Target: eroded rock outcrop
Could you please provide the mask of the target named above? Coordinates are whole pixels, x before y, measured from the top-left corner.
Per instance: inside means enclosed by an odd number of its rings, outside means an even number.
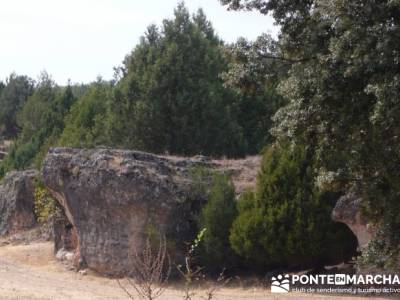
[[[362,199],[355,194],[355,193],[351,191],[339,198],[332,212],[332,219],[335,221],[344,223],[350,228],[357,238],[359,247],[361,249],[365,248],[375,235],[376,231],[374,227],[369,224],[367,218],[363,215],[361,207],[361,203]]]
[[[232,162],[225,161],[218,163],[202,157],[186,158],[160,156],[136,151],[102,149],[86,150],[66,148],[56,148],[50,150],[44,162],[43,181],[64,209],[68,222],[62,223],[59,232],[66,234],[64,229],[69,226],[70,236],[76,236],[75,262],[106,275],[125,275],[132,269],[131,253],[143,245],[145,233],[154,229],[167,235],[168,238],[176,241],[174,252],[179,257],[179,241],[185,241],[193,232],[194,215],[201,207],[203,199],[191,199],[192,182],[189,171],[197,165],[231,172],[238,181],[241,175]],[[257,172],[241,166],[242,170],[248,172],[244,175],[245,187],[252,184],[248,174]],[[60,242],[60,248],[64,243]]]
[[[33,170],[27,171],[14,171],[6,174],[0,185],[0,235],[11,234],[21,230],[30,229],[36,225],[36,220],[34,212],[34,184],[33,182],[34,178],[38,176],[38,172]]]

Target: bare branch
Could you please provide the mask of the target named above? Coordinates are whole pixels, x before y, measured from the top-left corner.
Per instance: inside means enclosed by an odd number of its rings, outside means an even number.
[[[167,244],[165,236],[161,237],[157,251],[154,251],[149,238],[147,238],[144,247],[140,253],[135,250],[132,255],[132,259],[133,269],[131,275],[134,279],[126,277],[129,287],[135,291],[140,299],[153,300],[161,296],[165,290],[165,285],[169,278],[171,270],[171,264],[170,257],[167,250]],[[121,287],[131,299],[135,299],[132,294],[119,280],[118,283]]]

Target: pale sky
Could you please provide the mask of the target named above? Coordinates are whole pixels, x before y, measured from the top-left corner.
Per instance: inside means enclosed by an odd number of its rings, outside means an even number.
[[[171,17],[179,0],[0,0],[0,80],[4,80],[12,72],[27,75],[36,79],[42,70],[46,70],[56,82],[63,85],[70,79],[74,82],[91,82],[99,75],[106,79],[111,79],[113,74],[113,67],[119,65],[123,59],[136,45],[149,24],[153,23],[159,25],[164,18]],[[204,10],[219,36],[228,42],[234,42],[240,35],[252,40],[263,32],[268,32],[276,36],[278,30],[273,24],[273,19],[254,12],[235,12],[229,11],[216,0],[186,0],[185,4],[193,14],[200,6]]]

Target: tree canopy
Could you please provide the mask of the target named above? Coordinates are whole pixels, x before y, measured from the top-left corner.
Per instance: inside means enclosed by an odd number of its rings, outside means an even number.
[[[124,76],[117,85],[111,107],[112,127],[113,134],[111,138],[112,142],[128,148],[137,148],[158,153],[176,153],[188,155],[196,154],[237,156],[245,154],[245,139],[242,129],[238,123],[239,100],[230,90],[223,88],[223,82],[219,75],[226,70],[227,61],[223,56],[222,49],[223,43],[214,33],[213,28],[201,10],[191,17],[184,5],[180,4],[175,10],[174,19],[164,20],[161,30],[154,26],[150,26],[140,43],[124,61]]]
[[[6,82],[0,86],[0,133],[3,138],[14,139],[14,144],[7,159],[2,162],[2,174],[8,170],[26,168],[33,165],[39,165],[49,146],[95,147],[99,145],[181,155],[203,155],[237,157],[258,153],[267,144],[273,141],[268,132],[272,125],[271,117],[282,104],[282,98],[276,93],[277,79],[268,80],[268,88],[264,87],[264,82],[260,77],[256,87],[247,89],[236,88],[225,79],[235,65],[236,58],[229,50],[236,45],[227,45],[216,35],[212,25],[201,9],[191,15],[183,3],[177,6],[171,19],[165,19],[160,27],[150,25],[138,44],[125,58],[121,66],[116,68],[115,80],[107,81],[100,79],[88,85],[69,84],[65,87],[56,85],[46,73],[42,74],[37,82],[27,77],[12,74]]]
[[[258,153],[270,140],[268,131],[271,126],[271,117],[280,105],[280,99],[275,92],[275,86],[267,91],[262,89],[250,92],[242,92],[224,84],[222,73],[228,72],[232,57],[227,50],[228,46],[214,33],[214,29],[201,10],[191,16],[184,4],[179,4],[175,10],[173,19],[165,19],[160,29],[154,25],[150,25],[139,43],[125,59],[122,66],[117,69],[117,79],[98,95],[98,85],[88,91],[76,104],[67,120],[68,124],[61,140],[61,145],[86,146],[106,145],[117,147],[142,150],[151,152],[190,155],[198,154],[235,157]]]
[[[25,76],[11,74],[5,82],[0,82],[0,136],[14,141],[9,154],[0,164],[0,178],[8,170],[39,166],[49,146],[95,147],[101,145],[177,155],[207,155],[215,157],[240,157],[265,151],[256,191],[244,194],[235,207],[233,190],[228,178],[219,179],[198,223],[211,228],[206,234],[204,249],[212,253],[211,245],[232,250],[246,259],[251,257],[261,266],[293,265],[293,260],[301,256],[306,263],[327,262],[331,254],[326,246],[332,245],[344,236],[327,219],[337,197],[350,190],[362,199],[363,213],[383,230],[388,253],[400,253],[400,200],[400,118],[400,74],[400,5],[398,1],[347,0],[337,1],[315,0],[298,1],[282,0],[219,0],[231,10],[254,10],[273,16],[281,31],[276,39],[265,33],[253,41],[240,38],[236,43],[226,44],[216,33],[202,10],[191,15],[183,3],[178,5],[172,18],[164,20],[160,26],[150,25],[138,43],[116,70],[115,79],[107,81],[100,78],[91,84],[59,86],[45,73],[36,82]],[[221,217],[223,228],[218,228],[213,216]],[[223,261],[226,257],[212,255],[216,260]]]
[[[308,147],[292,147],[288,144],[272,147],[265,152],[260,173],[259,174],[255,193],[251,191],[244,193],[238,203],[239,214],[232,226],[230,238],[233,249],[261,269],[282,267],[287,268],[306,268],[312,266],[320,266],[345,261],[350,258],[356,246],[356,239],[347,227],[343,224],[334,223],[330,218],[331,211],[340,193],[320,192],[315,186],[315,182],[312,153]]]
[[[399,230],[400,220],[397,213],[400,207],[399,194],[400,171],[399,146],[399,101],[400,97],[399,72],[400,53],[398,47],[400,40],[400,3],[396,1],[363,1],[359,0],[331,1],[310,0],[306,1],[244,0],[220,0],[231,9],[257,10],[263,14],[272,14],[281,31],[275,47],[280,51],[274,52],[271,48],[274,44],[267,40],[263,43],[266,49],[257,60],[258,69],[273,61],[279,61],[288,67],[288,71],[279,82],[278,91],[289,103],[280,109],[274,117],[273,135],[279,140],[290,140],[297,144],[312,145],[317,161],[318,176],[323,186],[339,187],[342,191],[351,188],[363,199],[365,210],[373,222],[384,227],[386,240],[392,248],[397,248],[400,240]],[[275,68],[270,68],[263,71],[263,75],[268,77],[278,73]]]
[[[11,149],[9,154],[1,164],[0,169],[0,176],[4,175],[8,170],[15,169],[22,169],[27,168],[33,165],[39,166],[49,147],[56,144],[61,133],[64,127],[64,117],[69,111],[69,109],[75,99],[70,86],[63,88],[58,87],[47,73],[42,73],[37,83],[35,84],[33,93],[28,98],[22,108],[16,112],[17,125],[21,130]]]
[[[0,134],[5,138],[15,138],[19,132],[20,129],[17,123],[17,113],[20,111],[30,95],[33,93],[34,85],[33,80],[25,76],[19,76],[15,74],[11,74],[7,79],[5,83],[0,83]]]

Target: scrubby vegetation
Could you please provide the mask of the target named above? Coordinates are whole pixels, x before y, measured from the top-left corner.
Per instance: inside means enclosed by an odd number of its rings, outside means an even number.
[[[229,176],[221,174],[214,174],[211,189],[208,196],[208,201],[203,208],[199,220],[199,230],[205,229],[200,251],[200,263],[210,271],[217,272],[223,268],[227,268],[231,269],[236,267],[239,262],[237,257],[231,247],[229,240],[229,233],[233,222],[237,215],[237,211],[235,199],[235,193],[234,188]]]
[[[364,210],[370,221],[381,228],[380,240],[374,242],[373,256],[366,253],[361,259],[369,263],[380,261],[379,255],[391,253],[391,266],[395,266],[400,246],[399,190],[400,184],[399,149],[399,86],[400,4],[395,1],[306,1],[220,0],[232,10],[255,10],[274,17],[281,31],[277,40],[266,34],[253,41],[241,39],[229,46],[220,39],[201,10],[191,16],[183,4],[178,5],[173,18],[164,21],[162,27],[150,26],[133,51],[127,55],[112,81],[99,80],[86,86],[79,85],[57,86],[46,73],[37,81],[13,73],[0,87],[0,137],[14,140],[10,153],[0,165],[0,177],[10,170],[39,166],[49,146],[93,147],[103,145],[170,154],[188,155],[201,154],[217,157],[240,157],[263,152],[263,164],[258,179],[256,191],[247,191],[236,203],[232,185],[226,175],[215,176],[210,188],[199,187],[198,193],[208,193],[209,200],[198,217],[197,230],[205,229],[201,263],[217,270],[227,265],[256,266],[263,271],[270,268],[315,266],[347,257],[345,253],[354,248],[354,238],[345,227],[330,221],[330,212],[336,200],[350,189],[363,199]],[[384,243],[384,252],[374,250]]]
[[[320,266],[350,259],[356,246],[356,242],[350,230],[343,224],[334,223],[329,217],[339,194],[317,191],[313,181],[313,162],[309,149],[302,147],[290,147],[286,145],[272,147],[265,152],[261,171],[258,178],[256,193],[249,191],[242,196],[238,203],[239,216],[235,220],[231,231],[230,240],[235,251],[260,267],[276,268],[280,267],[291,268],[305,268],[311,266]]]
[[[274,115],[273,135],[280,141],[289,139],[292,143],[311,147],[315,161],[315,175],[326,182],[320,185],[344,192],[352,187],[363,200],[363,205],[370,220],[383,230],[387,247],[397,252],[399,248],[399,180],[399,150],[398,135],[400,126],[397,117],[399,109],[399,54],[397,50],[399,42],[399,4],[392,1],[307,1],[303,2],[283,1],[252,1],[220,0],[234,10],[247,9],[256,10],[263,14],[271,14],[282,29],[279,40],[268,38],[260,39],[254,43],[240,43],[236,45],[237,52],[248,58],[249,63],[238,65],[245,72],[229,72],[230,82],[242,88],[249,86],[242,81],[255,73],[264,78],[276,77],[283,68],[285,74],[279,78],[278,92],[289,102]]]
[[[56,203],[55,199],[51,195],[48,190],[39,179],[36,179],[35,182],[34,205],[34,210],[36,217],[37,221],[41,224],[48,222],[52,222],[54,218],[59,214],[59,207]]]
[[[69,111],[70,107],[75,100],[71,86],[63,87],[58,87],[51,79],[47,73],[42,73],[38,81],[34,86],[34,90],[32,94],[16,114],[16,122],[13,126],[18,127],[18,135],[7,156],[0,166],[0,176],[4,175],[6,171],[13,169],[23,169],[32,166],[39,167],[49,147],[56,144],[60,135],[64,128],[64,118]],[[5,136],[13,134],[9,131],[4,131]],[[15,75],[12,75],[9,79],[10,83]]]
[[[258,97],[256,106],[249,105],[251,97],[237,93],[232,89],[225,88],[220,75],[226,71],[230,57],[224,54],[226,48],[223,42],[217,35],[201,10],[191,16],[184,5],[180,4],[176,9],[174,18],[163,22],[162,29],[150,25],[138,44],[117,70],[116,79],[110,82],[99,79],[87,86],[69,84],[66,88],[57,86],[47,74],[42,74],[37,82],[24,77],[11,75],[2,91],[0,101],[9,102],[10,97],[22,98],[12,108],[8,108],[3,112],[11,120],[0,119],[4,136],[16,137],[16,142],[7,159],[2,165],[2,173],[12,169],[22,169],[32,165],[39,167],[42,159],[48,148],[56,145],[82,147],[94,147],[99,145],[142,150],[151,152],[190,155],[199,154],[235,157],[256,153],[263,147],[268,131],[268,119],[277,108],[278,103],[277,96],[267,93],[262,97]],[[8,95],[13,88],[16,96]]]

